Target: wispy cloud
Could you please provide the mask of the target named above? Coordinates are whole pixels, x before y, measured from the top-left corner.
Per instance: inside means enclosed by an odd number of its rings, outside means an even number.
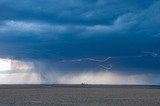
[[[86,27],[87,31],[94,31],[98,33],[99,32],[108,32],[108,33],[120,31],[125,30],[129,28],[133,25],[135,24],[136,20],[135,19],[135,15],[131,13],[130,13],[128,14],[127,14],[120,16],[116,19],[112,25],[98,25],[90,26]]]
[[[43,23],[33,22],[19,21],[10,20],[2,22],[2,24],[0,26],[0,31],[3,32],[13,31],[28,32],[40,32],[38,33],[44,32],[48,32],[52,31],[53,32],[57,32],[66,31],[67,29],[67,27],[66,26],[58,25],[52,25]]]

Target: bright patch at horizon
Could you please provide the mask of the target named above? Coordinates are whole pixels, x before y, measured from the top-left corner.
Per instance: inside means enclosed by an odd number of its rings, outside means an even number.
[[[11,60],[9,59],[0,59],[0,71],[6,71],[11,69]]]

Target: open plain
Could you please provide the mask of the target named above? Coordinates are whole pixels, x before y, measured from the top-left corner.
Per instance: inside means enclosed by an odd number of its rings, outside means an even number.
[[[118,85],[120,86],[112,85],[1,85],[0,88],[0,106],[160,106],[160,86],[139,86],[133,85],[135,86]]]

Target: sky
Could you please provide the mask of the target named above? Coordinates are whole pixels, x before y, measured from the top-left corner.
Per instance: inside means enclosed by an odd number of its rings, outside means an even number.
[[[94,84],[160,84],[160,20],[160,0],[82,0],[8,0],[0,0],[0,80],[0,84],[30,84],[34,83],[39,84],[48,84],[52,83],[61,84],[79,84],[83,83]]]

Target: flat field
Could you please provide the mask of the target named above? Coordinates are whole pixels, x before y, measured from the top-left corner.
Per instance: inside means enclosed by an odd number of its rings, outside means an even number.
[[[160,86],[135,86],[111,85],[0,85],[0,106],[160,106]]]

